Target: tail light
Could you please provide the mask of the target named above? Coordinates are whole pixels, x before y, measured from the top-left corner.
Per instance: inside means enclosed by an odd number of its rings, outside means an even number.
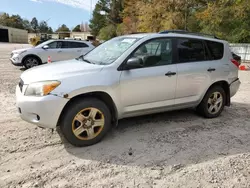
[[[238,69],[240,64],[240,63],[234,59],[231,59],[231,61]]]

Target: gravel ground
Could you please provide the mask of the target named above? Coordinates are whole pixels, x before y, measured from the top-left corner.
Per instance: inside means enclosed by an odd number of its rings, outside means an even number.
[[[240,72],[241,85],[240,90],[233,98],[231,108],[227,107],[219,118],[213,119],[204,119],[195,114],[192,110],[186,110],[120,120],[118,127],[112,130],[101,143],[85,148],[75,148],[61,139],[57,132],[47,129],[42,129],[21,120],[16,111],[14,89],[23,70],[18,67],[14,67],[8,60],[12,49],[28,46],[26,45],[0,43],[0,121],[1,130],[0,141],[0,187],[98,187],[120,187],[138,187],[142,188],[155,187],[236,187],[242,188],[250,186],[250,72],[244,71]]]

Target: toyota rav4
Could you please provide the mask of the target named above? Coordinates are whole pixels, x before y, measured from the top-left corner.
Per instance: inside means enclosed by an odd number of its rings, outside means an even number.
[[[70,143],[76,146],[87,146],[99,142],[110,129],[112,125],[116,125],[119,119],[135,116],[193,107],[202,115],[207,118],[214,118],[220,115],[223,110],[224,106],[230,106],[230,100],[236,93],[240,85],[238,74],[239,63],[233,58],[228,42],[219,39],[186,32],[165,31],[160,33],[148,34],[136,34],[117,37],[107,41],[85,55],[73,60],[60,62],[33,68],[24,72],[16,88],[17,106],[22,119],[41,127],[50,128],[60,127],[63,134]]]

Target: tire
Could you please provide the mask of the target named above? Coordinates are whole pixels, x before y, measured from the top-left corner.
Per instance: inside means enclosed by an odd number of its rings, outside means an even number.
[[[226,94],[223,88],[219,86],[215,86],[211,88],[207,91],[207,92],[203,99],[197,108],[197,112],[199,113],[206,118],[215,118],[219,116],[223,110],[226,102]],[[221,99],[221,100],[218,99],[222,98]],[[216,96],[218,97],[215,97]],[[219,102],[220,101],[222,102]]]
[[[80,147],[93,145],[101,141],[101,140],[106,134],[111,127],[111,114],[109,109],[104,102],[95,98],[89,98],[82,100],[78,100],[74,102],[67,108],[63,118],[61,122],[61,130],[64,136],[68,142],[75,146]]]
[[[23,64],[26,69],[27,69],[40,65],[40,60],[36,57],[31,56],[26,58],[25,59]]]

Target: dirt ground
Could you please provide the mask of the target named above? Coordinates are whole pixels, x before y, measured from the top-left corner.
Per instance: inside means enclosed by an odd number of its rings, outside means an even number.
[[[0,139],[0,187],[80,187],[92,187],[96,188],[103,187],[107,188],[116,187],[122,188],[127,187],[131,188],[168,187],[217,187],[250,187],[250,72],[240,71],[240,78],[242,82],[240,90],[233,98],[231,107],[226,107],[220,118],[212,119],[204,119],[200,117],[192,110],[184,110],[128,119],[119,121],[119,126],[111,131],[102,142],[93,146],[84,148],[76,148],[61,140],[57,132],[47,129],[41,129],[20,119],[15,106],[15,87],[23,70],[12,65],[8,59],[12,49],[28,46],[17,44],[7,44],[1,43],[0,48],[0,125],[1,130]]]

